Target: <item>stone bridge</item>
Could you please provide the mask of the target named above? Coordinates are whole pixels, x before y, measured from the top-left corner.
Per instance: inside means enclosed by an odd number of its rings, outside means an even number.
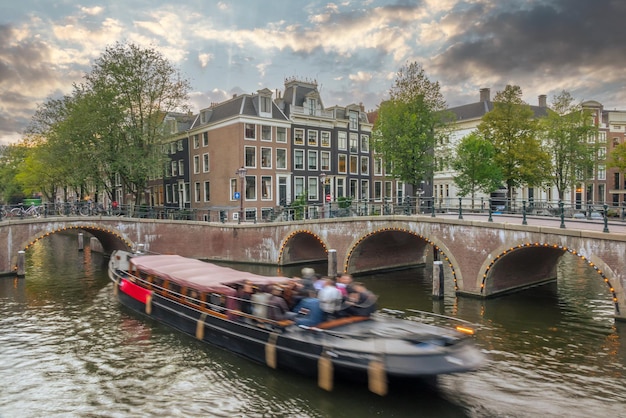
[[[480,297],[490,297],[555,279],[557,263],[562,255],[569,252],[585,261],[607,285],[614,305],[616,318],[626,320],[626,224],[610,224],[611,233],[600,223],[584,222],[569,222],[566,228],[555,219],[531,219],[524,226],[518,218],[496,217],[492,222],[478,215],[466,216],[462,220],[452,216],[401,216],[395,215],[252,224],[233,224],[110,217],[66,217],[0,221],[0,273],[16,274],[19,252],[26,251],[38,240],[63,231],[79,230],[97,237],[106,253],[116,249],[131,249],[142,243],[147,251],[158,253],[174,253],[199,259],[237,261],[276,265],[301,264],[327,260],[329,253],[336,255],[338,271],[354,274],[423,264],[427,267],[437,260],[442,262],[445,277],[453,281],[456,294]]]

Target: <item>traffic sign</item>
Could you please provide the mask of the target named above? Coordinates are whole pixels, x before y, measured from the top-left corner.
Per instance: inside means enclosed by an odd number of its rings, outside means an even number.
[[[325,202],[331,202],[331,196],[330,194],[326,194],[325,200],[327,201]]]
[[[240,199],[240,196],[241,198],[240,191],[239,193],[238,191],[234,193],[234,199],[236,200]]]

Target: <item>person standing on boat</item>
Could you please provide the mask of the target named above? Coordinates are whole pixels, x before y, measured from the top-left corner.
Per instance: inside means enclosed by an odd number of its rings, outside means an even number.
[[[246,280],[243,285],[239,290],[238,295],[241,307],[241,311],[247,314],[252,314],[252,309],[251,298],[254,293],[253,283],[248,280]]]
[[[326,277],[324,282],[324,286],[319,291],[317,296],[320,302],[320,306],[325,315],[325,319],[331,319],[341,307],[343,296],[340,290],[337,288],[333,279]]]
[[[300,281],[302,285],[301,289],[304,297],[308,296],[308,293],[315,290],[314,283],[316,279],[315,270],[311,268],[304,267],[301,271],[302,276]]]
[[[268,319],[276,321],[280,321],[288,319],[292,319],[295,315],[292,316],[288,315],[293,313],[289,311],[286,300],[283,297],[283,288],[278,285],[273,285],[271,296],[268,302]]]
[[[310,326],[314,326],[323,321],[324,313],[321,308],[319,299],[316,296],[314,291],[311,291],[308,296],[300,301],[294,310],[297,315],[295,319],[296,325]]]
[[[343,303],[343,307],[339,314],[342,316],[370,316],[377,308],[376,304],[377,300],[377,296],[370,291],[361,283],[353,283],[351,292],[348,297]]]
[[[253,315],[262,318],[267,318],[268,303],[271,295],[268,291],[267,286],[262,285],[259,292],[255,293],[251,296],[252,306],[252,311]]]

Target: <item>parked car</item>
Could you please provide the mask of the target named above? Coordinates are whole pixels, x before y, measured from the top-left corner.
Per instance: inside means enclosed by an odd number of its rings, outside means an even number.
[[[586,219],[586,217],[584,213],[578,212],[576,213],[574,213],[572,217],[575,219]]]
[[[604,217],[602,213],[598,212],[591,212],[590,217],[591,220],[604,220]]]

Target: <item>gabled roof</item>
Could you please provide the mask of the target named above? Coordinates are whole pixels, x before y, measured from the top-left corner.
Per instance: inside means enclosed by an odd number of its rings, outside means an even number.
[[[459,106],[447,109],[447,111],[455,115],[456,122],[467,120],[473,120],[480,119],[487,113],[493,110],[494,106],[494,102],[490,101],[481,101],[473,103]],[[543,117],[547,115],[548,111],[547,107],[529,105],[535,117]]]

